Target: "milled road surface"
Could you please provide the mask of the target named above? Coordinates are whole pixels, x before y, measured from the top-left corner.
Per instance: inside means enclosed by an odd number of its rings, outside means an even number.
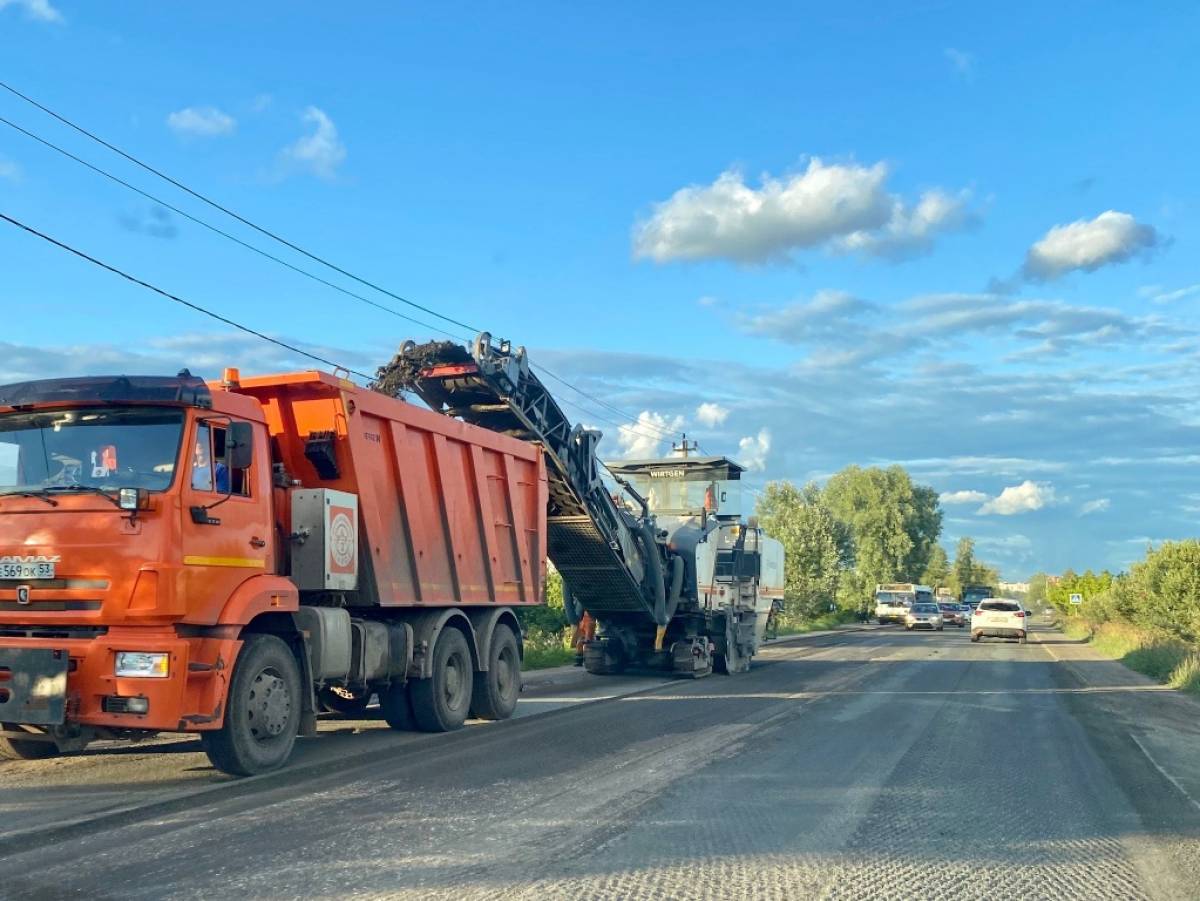
[[[32,849],[8,852],[0,839],[0,897],[9,898],[377,898],[1196,898],[1200,880],[1200,705],[1092,657],[1057,633],[1039,632],[1037,643],[971,645],[962,631],[912,635],[890,629],[843,634],[770,649],[750,674],[657,685],[639,693],[399,746],[394,754],[351,757],[302,776],[222,789],[185,808],[139,817]]]

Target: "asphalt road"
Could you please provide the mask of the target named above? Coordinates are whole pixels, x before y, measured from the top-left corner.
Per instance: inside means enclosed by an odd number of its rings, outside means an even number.
[[[483,898],[1195,898],[1200,892],[1200,716],[1200,704],[1127,675],[1116,663],[1096,661],[1055,633],[1040,633],[1036,644],[970,644],[962,631],[911,635],[889,627],[771,648],[751,673],[689,682],[659,682],[631,694],[445,736],[421,736],[382,753],[348,756],[288,777],[220,789],[177,809],[156,808],[19,851],[0,840],[0,898],[410,897]]]

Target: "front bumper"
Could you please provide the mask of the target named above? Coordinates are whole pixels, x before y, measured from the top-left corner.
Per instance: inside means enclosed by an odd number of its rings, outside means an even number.
[[[915,630],[936,630],[941,624],[940,622],[936,622],[920,620],[918,621],[906,622],[906,626]]]
[[[30,682],[38,675],[29,670],[31,655],[22,652],[42,649],[60,652],[68,657],[65,686],[48,700],[61,701],[60,714],[29,714],[25,717],[5,713],[6,704],[0,704],[0,721],[50,726],[72,724],[111,729],[157,731],[192,731],[219,727],[222,723],[227,682],[241,642],[234,639],[204,638],[180,638],[173,630],[113,629],[104,635],[81,639],[27,638],[0,638],[0,668],[8,668],[14,682]],[[115,655],[119,650],[169,654],[169,670],[166,678],[115,677]],[[145,713],[120,712],[128,698],[145,698],[147,709]]]

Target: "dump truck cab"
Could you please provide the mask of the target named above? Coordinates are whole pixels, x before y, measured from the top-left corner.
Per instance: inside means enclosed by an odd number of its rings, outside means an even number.
[[[262,408],[253,398],[213,388],[185,371],[174,377],[112,377],[55,379],[0,387],[0,723],[41,726],[63,747],[108,733],[196,728],[221,721],[223,686],[239,644],[236,632],[205,629],[220,623],[248,622],[260,608],[295,608],[296,590],[276,574],[277,535],[272,521],[270,449]]]

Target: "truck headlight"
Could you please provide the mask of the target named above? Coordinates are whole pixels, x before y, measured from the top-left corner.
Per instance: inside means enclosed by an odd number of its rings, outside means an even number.
[[[168,653],[128,652],[116,652],[115,675],[119,677],[167,678],[169,673]]]

